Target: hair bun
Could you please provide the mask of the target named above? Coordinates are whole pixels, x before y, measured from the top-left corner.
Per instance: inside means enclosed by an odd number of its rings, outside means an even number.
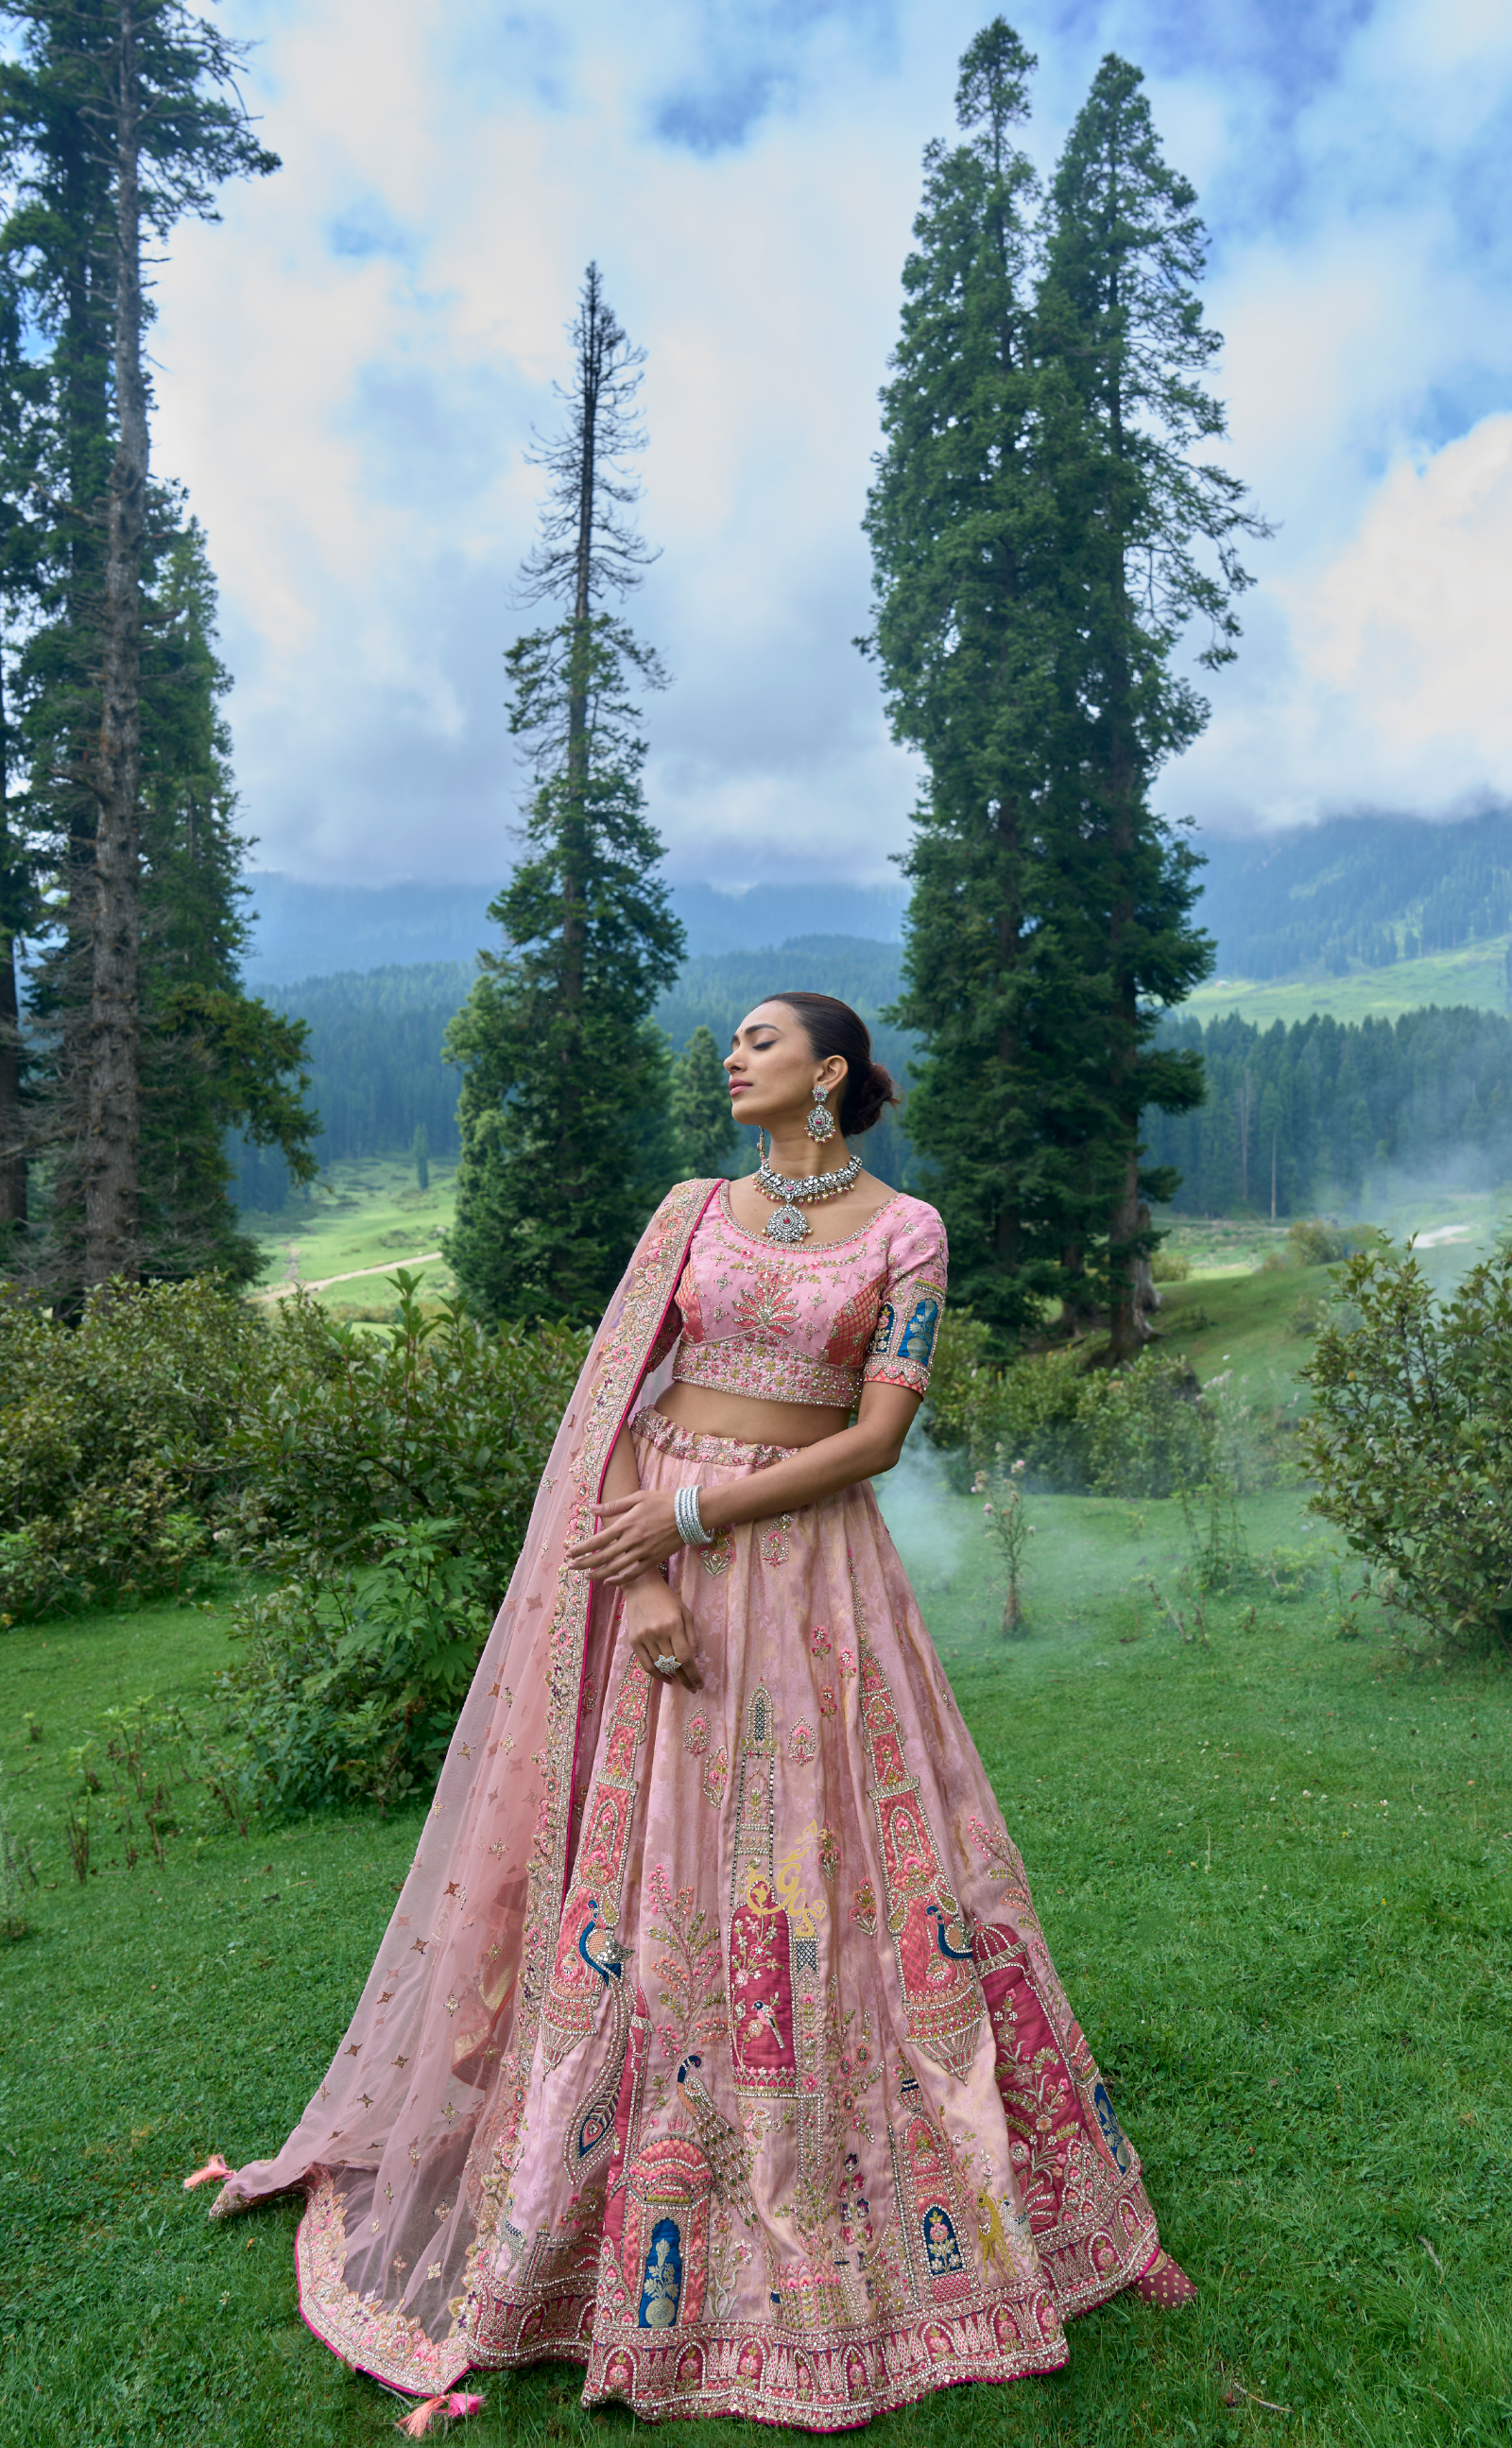
[[[887,1105],[897,1106],[901,1100],[901,1093],[885,1066],[873,1061],[859,1081],[849,1081],[840,1120],[842,1135],[862,1134],[873,1127]]]
[[[886,1106],[901,1103],[901,1093],[885,1067],[872,1060],[870,1034],[859,1015],[836,998],[808,990],[780,993],[770,999],[786,1004],[799,1020],[815,1059],[840,1057],[847,1064],[846,1087],[836,1119],[845,1138],[863,1133],[874,1125]]]

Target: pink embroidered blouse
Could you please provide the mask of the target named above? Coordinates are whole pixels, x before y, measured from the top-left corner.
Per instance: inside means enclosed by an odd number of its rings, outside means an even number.
[[[786,1248],[747,1231],[735,1220],[724,1184],[696,1231],[653,1363],[677,1343],[673,1380],[762,1399],[852,1408],[865,1383],[890,1383],[923,1395],[946,1295],[947,1245],[941,1218],[932,1207],[905,1194],[895,1194],[861,1231],[840,1241]]]

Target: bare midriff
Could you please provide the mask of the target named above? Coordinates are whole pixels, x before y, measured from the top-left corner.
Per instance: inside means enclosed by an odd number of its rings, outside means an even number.
[[[851,1415],[840,1407],[794,1402],[784,1403],[738,1395],[675,1382],[660,1398],[655,1407],[664,1416],[691,1432],[726,1438],[748,1444],[802,1447],[845,1431]]]

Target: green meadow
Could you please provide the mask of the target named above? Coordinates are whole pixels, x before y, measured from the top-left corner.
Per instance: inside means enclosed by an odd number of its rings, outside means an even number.
[[[1007,1643],[980,1511],[923,1448],[878,1491],[1031,1878],[1055,1958],[1144,2164],[1168,2245],[1199,2286],[1197,2305],[1174,2315],[1122,2298],[1073,2326],[1069,2367],[1055,2379],[946,2392],[873,2427],[879,2448],[1093,2448],[1284,2439],[1349,2448],[1505,2442],[1512,2421],[1505,2199],[1512,2123],[1512,1681],[1413,1663],[1293,1490],[1271,1491],[1240,1507],[1252,1568],[1239,1588],[1202,1597],[1179,1504],[1034,1496],[1026,1636]],[[290,2204],[217,2228],[180,2180],[216,2148],[235,2161],[274,2148],[297,2120],[338,2040],[420,1830],[420,1812],[313,1819],[247,1837],[168,1838],[163,1865],[96,1848],[97,1874],[74,1883],[63,1841],[67,1749],[104,1710],[147,1693],[201,1709],[225,1654],[228,1603],[93,1616],[10,1631],[0,1639],[0,1792],[13,1836],[32,1843],[41,1885],[23,1900],[29,1934],[0,1949],[1,2440],[39,2448],[332,2448],[392,2438],[395,2401],[313,2343],[296,2310]],[[1261,1405],[1285,1405],[1308,1344],[1285,1321],[1312,1280],[1292,1272],[1201,1275],[1176,1289],[1162,1323],[1206,1376],[1231,1366]],[[584,2415],[571,2367],[481,2378],[488,2407],[458,2435],[474,2445],[622,2440],[637,2426],[619,2409]],[[341,1220],[343,1257],[413,1212],[378,1182]],[[773,2435],[712,2422],[678,2428],[700,2448]]]
[[[264,1260],[258,1286],[263,1291],[280,1290],[294,1282],[324,1286],[317,1297],[338,1316],[387,1318],[394,1306],[382,1278],[385,1270],[402,1266],[422,1273],[426,1292],[437,1295],[453,1290],[450,1271],[438,1256],[442,1235],[453,1220],[455,1206],[454,1166],[432,1161],[427,1190],[417,1188],[412,1162],[398,1157],[338,1161],[327,1170],[308,1202],[293,1202],[278,1216],[246,1213],[242,1226],[259,1241]]]
[[[1512,938],[1503,935],[1379,967],[1355,967],[1343,977],[1320,974],[1278,981],[1250,980],[1227,975],[1205,982],[1183,1002],[1182,1014],[1206,1022],[1232,1013],[1264,1027],[1278,1020],[1292,1024],[1316,1013],[1355,1024],[1368,1018],[1390,1019],[1423,1005],[1464,1005],[1499,1013],[1507,1010],[1506,956]]]

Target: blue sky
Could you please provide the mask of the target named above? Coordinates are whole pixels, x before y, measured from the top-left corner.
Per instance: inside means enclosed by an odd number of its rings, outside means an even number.
[[[533,531],[538,477],[524,455],[566,366],[564,328],[590,255],[629,333],[647,347],[644,530],[663,554],[633,609],[676,676],[648,710],[650,794],[675,876],[727,885],[791,880],[803,927],[822,926],[824,879],[880,880],[906,839],[914,771],[887,736],[874,677],[850,642],[868,622],[869,560],[859,527],[925,142],[950,133],[957,57],[988,11],[938,0],[660,0],[517,9],[477,0],[225,0],[220,22],[257,44],[247,89],[284,171],[226,195],[221,224],[181,231],[159,286],[156,467],[187,482],[220,576],[239,775],[258,864],[325,880],[490,879],[507,869],[520,779],[507,732],[501,653],[526,620],[511,589]],[[1229,456],[1278,534],[1254,551],[1241,661],[1214,681],[1209,733],[1161,781],[1162,805],[1226,831],[1256,831],[1367,807],[1451,816],[1512,793],[1512,13],[1501,0],[1082,2],[1007,12],[1040,59],[1029,146],[1047,169],[1105,49],[1142,66],[1168,159],[1196,182],[1212,238],[1208,313],[1228,342],[1217,378],[1233,429]]]

